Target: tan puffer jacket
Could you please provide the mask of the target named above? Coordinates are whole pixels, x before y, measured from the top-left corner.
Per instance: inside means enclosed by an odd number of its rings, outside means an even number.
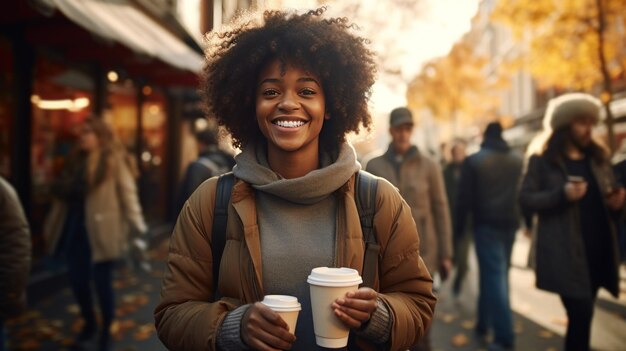
[[[26,295],[25,291],[31,264],[31,239],[29,227],[17,195],[10,184],[0,177],[0,321],[9,317],[14,316],[23,310],[26,304]]]
[[[211,233],[217,178],[212,178],[201,185],[185,205],[179,217],[171,239],[166,272],[163,281],[161,301],[155,310],[155,318],[158,335],[169,350],[176,351],[215,350],[216,333],[227,313],[239,306],[261,300],[263,296],[261,251],[254,192],[248,184],[238,180],[233,189],[229,211],[225,246],[220,268],[218,285],[222,298],[211,304],[214,292],[212,271]],[[410,209],[392,185],[383,179],[378,179],[377,210],[374,220],[374,227],[381,249],[379,265],[379,278],[375,284],[381,298],[390,309],[393,325],[389,343],[389,350],[404,350],[421,338],[431,322],[436,299],[432,293],[432,280],[419,254],[419,240]],[[354,197],[354,176],[338,192],[338,211],[336,257],[339,266],[350,267],[361,271],[364,252],[362,233]],[[358,344],[368,351],[375,347],[361,339]]]

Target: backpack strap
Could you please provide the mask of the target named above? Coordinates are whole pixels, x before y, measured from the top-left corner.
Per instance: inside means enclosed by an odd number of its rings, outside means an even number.
[[[199,164],[203,166],[209,170],[211,176],[214,176],[219,174],[222,173],[218,164],[209,158],[207,157],[201,156],[195,161]]]
[[[213,262],[212,266],[213,270],[213,279],[215,294],[217,297],[217,286],[220,264],[226,241],[226,230],[228,215],[228,205],[230,201],[231,194],[234,183],[234,176],[232,172],[229,172],[219,176],[217,184],[212,231],[211,235],[212,239],[211,249],[212,247]]]
[[[364,240],[365,244],[365,249],[362,272],[363,286],[373,288],[378,272],[378,258],[380,251],[380,246],[377,241],[374,232],[373,224],[376,211],[376,200],[378,180],[372,175],[364,171],[359,171],[356,176],[355,185],[355,198]]]

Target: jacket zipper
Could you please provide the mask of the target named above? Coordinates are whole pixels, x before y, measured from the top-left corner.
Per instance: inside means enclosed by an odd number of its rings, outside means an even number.
[[[253,262],[251,263],[249,267],[251,277],[251,281],[253,296],[255,301],[259,301],[261,300],[261,296],[259,296],[259,289],[256,275]]]

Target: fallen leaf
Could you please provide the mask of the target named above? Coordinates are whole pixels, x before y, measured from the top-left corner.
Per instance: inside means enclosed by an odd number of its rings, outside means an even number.
[[[551,332],[547,330],[542,330],[538,333],[539,337],[546,339],[549,339],[555,336],[554,335],[552,332]]]
[[[120,300],[121,300],[122,303],[132,303],[135,299],[135,295],[133,294],[125,294],[127,295],[123,295]]]
[[[149,323],[151,324],[147,324],[139,326],[138,330],[133,334],[133,338],[138,341],[141,341],[149,339],[152,335],[152,334],[156,332],[154,325],[155,324]]]
[[[67,312],[74,315],[78,315],[80,312],[80,307],[76,304],[71,304],[67,306],[66,309]]]
[[[77,318],[72,323],[70,327],[70,331],[75,334],[79,333],[84,323],[83,319]]]
[[[52,336],[54,336],[56,332],[52,327],[48,326],[39,326],[38,329],[38,333],[41,337],[46,338],[52,338]]]
[[[63,328],[64,324],[65,324],[64,321],[60,320],[54,320],[50,321],[50,323],[51,325],[57,328]]]
[[[468,320],[466,320],[461,323],[461,326],[463,329],[470,330],[474,329],[475,325],[474,321]]]
[[[451,344],[456,347],[463,347],[469,344],[469,340],[467,336],[465,334],[461,333],[460,334],[456,334],[451,340]]]
[[[64,346],[71,346],[74,342],[75,341],[71,338],[63,338],[59,343]]]
[[[451,323],[452,322],[457,319],[457,317],[451,314],[442,314],[441,317],[442,321],[447,324]]]
[[[134,302],[139,305],[143,305],[141,306],[148,304],[150,300],[150,298],[148,295],[144,294],[141,294],[137,295],[135,300]]]

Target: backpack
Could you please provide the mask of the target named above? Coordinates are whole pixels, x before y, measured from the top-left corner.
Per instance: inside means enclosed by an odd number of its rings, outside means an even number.
[[[373,220],[376,210],[377,179],[369,173],[360,170],[357,174],[355,182],[355,198],[364,240],[365,244],[365,249],[362,272],[363,286],[373,288],[376,276],[378,272],[378,258],[380,250],[380,246],[377,242],[373,229]],[[219,176],[217,184],[212,233],[213,275],[213,282],[217,294],[217,285],[219,272],[219,268],[226,240],[226,227],[228,215],[228,206],[235,178],[232,172]]]

